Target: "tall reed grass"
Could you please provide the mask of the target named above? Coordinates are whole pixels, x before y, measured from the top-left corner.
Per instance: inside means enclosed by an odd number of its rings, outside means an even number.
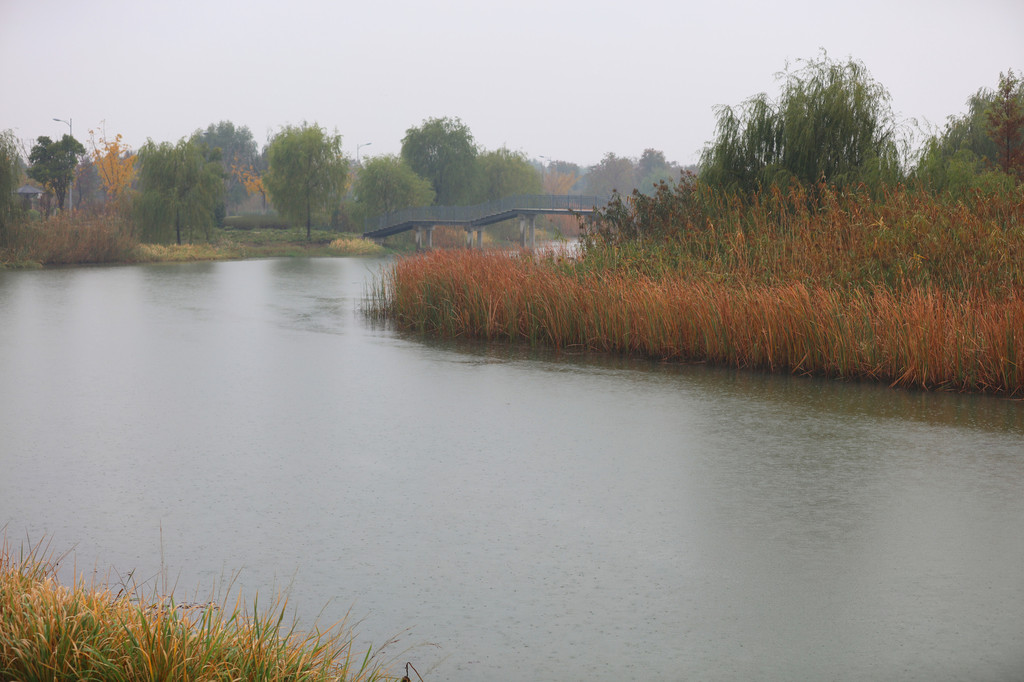
[[[322,631],[303,633],[284,622],[284,604],[279,600],[262,613],[254,603],[251,610],[239,600],[233,605],[186,605],[144,594],[139,589],[113,589],[89,584],[79,578],[70,588],[59,583],[56,576],[59,560],[39,545],[16,554],[5,540],[0,551],[0,680],[85,680],[134,682],[141,680],[325,680],[370,682],[386,678],[373,652],[356,652],[351,631],[342,623]]]
[[[107,214],[88,214],[80,212],[65,212],[43,220],[21,225],[14,234],[7,249],[0,253],[0,260],[15,264],[34,263],[41,265],[63,265],[125,262],[133,259],[138,242],[131,220],[115,212]]]
[[[904,290],[916,287],[932,287],[951,292],[984,292],[998,296],[1020,290],[1024,283],[1024,184],[1008,195],[975,193],[956,201],[902,186],[883,188],[877,195],[864,188],[837,189],[824,185],[813,187],[794,185],[786,191],[773,186],[747,198],[722,192],[695,180],[684,181],[675,186],[663,185],[653,197],[638,195],[616,198],[598,218],[597,227],[583,238],[585,254],[581,267],[597,270],[627,271],[657,276],[668,274],[746,283],[779,283],[797,280],[829,287],[885,287]]]
[[[511,257],[504,253],[470,251],[438,251],[399,260],[386,270],[371,294],[370,312],[395,321],[401,327],[449,336],[528,342],[560,348],[635,354],[660,359],[700,362],[845,378],[868,378],[899,386],[1019,395],[1024,391],[1024,297],[1016,290],[996,294],[978,290],[951,292],[933,286],[827,286],[795,277],[766,282],[663,270],[657,276],[626,270],[586,268],[555,258]]]

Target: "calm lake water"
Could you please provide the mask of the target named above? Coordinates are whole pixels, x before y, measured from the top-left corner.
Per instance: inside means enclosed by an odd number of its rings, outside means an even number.
[[[55,550],[71,549],[79,572],[121,575],[156,586],[164,574],[180,600],[234,587],[263,601],[284,588],[301,623],[334,622],[351,609],[361,640],[382,643],[397,634],[388,651],[400,666],[410,660],[427,680],[1024,680],[1024,403],[985,397],[898,392],[882,387],[682,366],[562,355],[490,345],[432,342],[369,324],[359,313],[362,295],[382,261],[347,259],[279,260],[0,273],[0,520],[11,543],[47,538]]]

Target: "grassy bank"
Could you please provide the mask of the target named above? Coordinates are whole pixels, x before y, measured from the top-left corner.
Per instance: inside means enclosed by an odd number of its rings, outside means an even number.
[[[745,204],[692,186],[610,207],[585,241],[579,259],[515,257],[494,253],[438,252],[400,260],[385,273],[374,294],[373,311],[404,327],[444,335],[543,343],[554,347],[636,354],[663,359],[882,381],[895,386],[1022,395],[1024,384],[1024,201],[977,197],[977,204],[945,203],[929,195],[899,190],[880,201],[865,194],[836,195],[825,192],[812,201],[800,187],[787,195],[776,191]]]
[[[145,244],[139,242],[134,227],[130,221],[116,214],[92,215],[73,213],[65,214],[19,226],[6,247],[0,249],[0,268],[20,268],[56,265],[106,264],[152,262],[177,262],[203,260],[226,260],[267,257],[383,255],[386,250],[359,235],[315,230],[307,242],[304,229],[255,228],[251,229],[215,229],[209,241],[183,245]]]
[[[5,542],[0,552],[0,680],[99,680],[108,681],[216,679],[231,680],[302,680],[371,681],[387,679],[371,652],[355,652],[352,633],[342,622],[324,631],[300,632],[284,623],[284,605],[279,601],[262,614],[254,603],[251,611],[240,600],[233,605],[183,604],[124,588],[117,590],[78,582],[67,588],[55,578],[59,561],[36,548],[16,556]]]

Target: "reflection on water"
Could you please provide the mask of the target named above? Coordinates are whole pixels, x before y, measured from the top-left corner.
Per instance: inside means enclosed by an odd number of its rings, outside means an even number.
[[[352,607],[362,636],[377,643],[408,627],[393,653],[431,679],[775,679],[1021,679],[1024,624],[1024,410],[1019,402],[986,397],[893,391],[879,386],[551,352],[524,347],[427,340],[367,324],[358,311],[365,283],[380,263],[345,259],[285,260],[0,273],[0,467],[0,516],[12,537],[50,535],[58,548],[76,545],[77,564],[156,577],[163,569],[184,588],[208,590],[237,571],[237,586],[262,595],[288,585],[300,619],[333,621]]]

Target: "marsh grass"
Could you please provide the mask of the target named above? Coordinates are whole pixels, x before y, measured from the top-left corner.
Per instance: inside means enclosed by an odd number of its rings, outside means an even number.
[[[379,651],[356,652],[352,631],[342,622],[328,628],[302,632],[285,620],[286,603],[280,598],[264,610],[254,602],[251,609],[240,598],[233,604],[180,604],[124,584],[117,590],[76,579],[71,587],[59,583],[56,572],[62,559],[40,544],[15,552],[5,540],[0,551],[0,679],[133,681],[140,680],[302,680],[371,681],[388,679],[380,667]]]
[[[983,291],[999,296],[1024,288],[1024,184],[1010,194],[976,192],[958,200],[899,185],[872,192],[861,186],[840,190],[824,185],[814,186],[792,185],[787,191],[774,186],[747,197],[723,193],[697,181],[685,179],[675,186],[662,186],[654,197],[638,195],[616,199],[599,217],[596,228],[583,238],[585,256],[578,267],[652,275],[677,274],[742,283],[782,283],[796,280],[835,288],[884,286],[894,290],[929,286],[945,292]]]
[[[137,241],[131,221],[116,214],[89,215],[82,213],[62,213],[55,216],[19,226],[8,248],[0,253],[0,265],[61,265],[123,262],[131,259],[135,252]]]
[[[625,269],[586,267],[560,256],[540,258],[474,251],[436,252],[400,259],[385,271],[370,295],[369,313],[394,321],[400,327],[447,336],[545,344],[558,349],[592,350],[687,362],[701,362],[849,379],[866,378],[896,386],[1018,395],[1024,392],[1024,299],[1016,292],[945,291],[935,286],[827,286],[795,278],[765,282],[663,271],[658,277]]]

